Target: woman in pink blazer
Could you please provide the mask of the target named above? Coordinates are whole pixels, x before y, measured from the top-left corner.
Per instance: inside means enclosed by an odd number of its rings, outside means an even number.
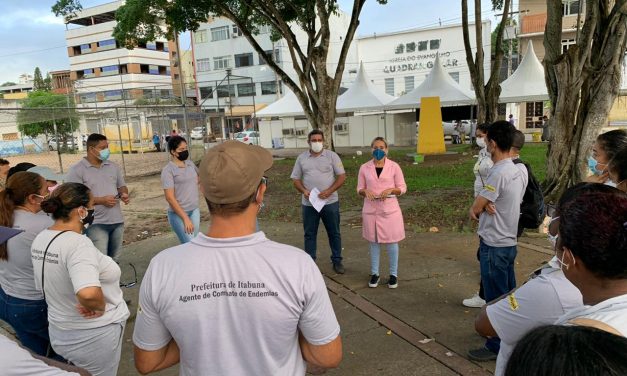
[[[396,197],[406,192],[406,185],[401,168],[397,163],[387,158],[388,146],[384,138],[376,137],[371,144],[373,156],[372,160],[363,164],[359,171],[357,189],[358,194],[364,197],[364,205],[362,210],[363,236],[370,244],[371,272],[369,287],[377,287],[379,282],[379,270],[380,244],[386,244],[389,260],[390,274],[388,284],[388,288],[396,288],[398,284],[398,259],[399,249],[398,242],[405,238],[403,216]]]

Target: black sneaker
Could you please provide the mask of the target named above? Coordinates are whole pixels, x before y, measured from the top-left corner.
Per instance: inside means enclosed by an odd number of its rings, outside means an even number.
[[[371,277],[368,286],[371,288],[375,288],[378,286],[379,280],[380,280],[379,275],[371,275]]]
[[[467,353],[469,359],[476,361],[487,361],[496,360],[497,358],[497,353],[495,353],[491,351],[485,347],[482,348],[473,350],[469,350]]]
[[[333,270],[338,274],[343,274],[345,273],[345,269],[342,263],[340,262],[338,262],[333,264]]]
[[[390,275],[388,283],[388,287],[391,289],[394,289],[398,287],[398,284],[397,277],[393,275]]]

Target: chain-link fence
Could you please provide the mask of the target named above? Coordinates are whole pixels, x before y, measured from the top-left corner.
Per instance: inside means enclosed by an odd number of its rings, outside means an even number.
[[[9,160],[11,165],[26,162],[49,167],[57,172],[67,172],[70,167],[86,155],[86,137],[92,133],[100,133],[107,137],[111,154],[110,159],[120,165],[127,177],[140,176],[158,173],[169,161],[170,155],[167,151],[167,140],[174,130],[180,135],[187,139],[191,159],[197,163],[212,144],[221,141],[221,134],[215,134],[211,126],[221,124],[220,118],[212,120],[196,106],[170,105],[99,107],[95,105],[79,107],[0,108],[0,129],[2,136],[0,143],[0,157]]]

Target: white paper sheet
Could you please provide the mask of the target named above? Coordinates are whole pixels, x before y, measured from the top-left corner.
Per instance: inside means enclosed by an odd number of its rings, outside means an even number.
[[[322,199],[319,197],[320,191],[316,188],[314,188],[310,191],[309,200],[314,208],[319,212],[320,212],[322,208],[327,204],[328,199]]]

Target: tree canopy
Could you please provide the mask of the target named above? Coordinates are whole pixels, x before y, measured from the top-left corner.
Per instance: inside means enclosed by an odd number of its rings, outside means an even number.
[[[42,134],[49,136],[55,134],[54,123],[57,125],[57,134],[63,136],[68,135],[77,130],[79,125],[78,116],[74,108],[74,103],[72,99],[65,96],[46,91],[34,91],[29,93],[27,98],[23,101],[22,106],[18,113],[17,118],[18,128],[20,132],[30,137],[35,137]]]

